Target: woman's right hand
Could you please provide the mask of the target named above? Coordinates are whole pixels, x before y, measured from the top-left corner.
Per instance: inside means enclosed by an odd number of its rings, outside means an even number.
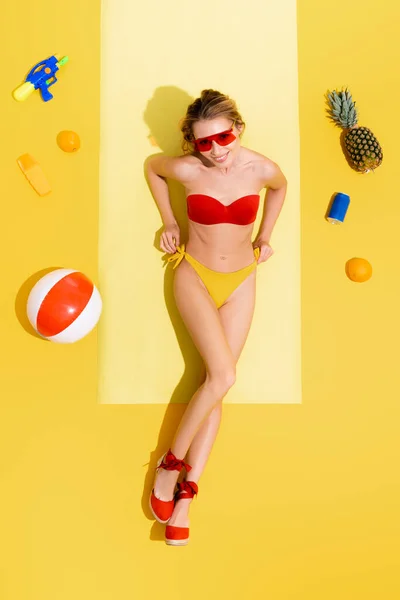
[[[178,224],[172,224],[164,227],[160,240],[160,248],[165,252],[172,254],[176,252],[176,247],[180,245],[180,230]]]

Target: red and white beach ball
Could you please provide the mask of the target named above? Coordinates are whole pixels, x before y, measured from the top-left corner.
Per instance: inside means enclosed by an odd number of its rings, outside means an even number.
[[[99,292],[94,284],[82,273],[76,270],[68,269],[57,269],[47,274],[38,281],[30,292],[27,303],[27,315],[32,326],[41,336],[51,341],[59,343],[71,343],[79,340],[89,333],[96,325],[100,317],[102,309],[102,301]]]

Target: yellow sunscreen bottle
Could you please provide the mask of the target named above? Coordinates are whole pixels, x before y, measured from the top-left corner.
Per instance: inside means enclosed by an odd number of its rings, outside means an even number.
[[[17,159],[17,163],[29,182],[35,190],[41,197],[51,192],[51,187],[40,165],[32,156],[28,154],[24,154]]]

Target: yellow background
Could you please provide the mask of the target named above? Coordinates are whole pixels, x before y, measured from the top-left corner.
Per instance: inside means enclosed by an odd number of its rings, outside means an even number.
[[[131,36],[132,24],[138,18],[133,4],[130,9],[124,0],[109,4],[103,20],[102,43],[102,133],[99,262],[101,286],[107,301],[99,331],[99,387],[100,403],[146,403],[188,402],[195,386],[194,366],[199,363],[194,347],[178,314],[172,292],[172,268],[164,269],[158,242],[161,219],[143,174],[143,163],[148,156],[160,150],[173,155],[181,154],[179,123],[189,105],[205,87],[221,90],[235,98],[247,127],[242,143],[274,159],[281,167],[290,183],[285,205],[272,236],[275,254],[272,260],[258,268],[256,309],[250,334],[238,365],[237,382],[225,399],[225,403],[301,403],[300,342],[300,241],[298,81],[295,0],[268,3],[252,0],[248,17],[241,15],[241,0],[202,3],[202,8],[183,0],[175,1],[174,6],[184,23],[196,22],[196,28],[203,40],[208,36],[210,43],[190,41],[187,51],[182,51],[181,20],[172,21],[170,4],[157,2],[157,20],[151,2],[140,16],[140,25]],[[187,220],[184,187],[171,183],[171,202],[182,231],[182,242],[186,241]],[[266,59],[274,54],[280,56],[255,87],[254,72],[263,71]],[[221,49],[221,26],[224,30],[222,37],[229,45],[238,40],[230,58]],[[271,26],[266,36],[263,14],[267,14]],[[262,206],[253,232],[255,238],[262,215]],[[229,11],[229,24],[224,22]]]
[[[396,600],[399,596],[399,452],[398,435],[400,387],[398,361],[399,318],[397,160],[399,82],[396,75],[400,57],[397,27],[400,15],[397,3],[386,2],[383,9],[370,0],[351,4],[339,0],[328,14],[326,4],[303,0],[298,5],[302,239],[302,406],[227,406],[220,435],[192,511],[192,542],[187,548],[174,550],[159,542],[163,531],[143,517],[153,472],[145,465],[151,452],[151,468],[166,444],[183,408],[178,406],[121,406],[98,405],[96,393],[96,332],[72,347],[48,344],[27,334],[15,316],[15,302],[25,281],[39,270],[53,265],[78,267],[96,280],[97,254],[97,182],[99,51],[99,5],[93,2],[58,5],[42,0],[34,8],[20,2],[3,8],[1,34],[4,56],[0,99],[2,115],[1,175],[2,189],[1,383],[1,559],[0,593],[3,600],[104,600],[214,598],[270,598],[274,600]],[[385,150],[384,164],[372,175],[358,176],[349,169],[340,151],[338,131],[325,119],[323,100],[324,89],[349,83],[361,111],[361,122],[373,129]],[[19,106],[9,95],[32,64],[54,51],[71,55],[54,90],[56,99],[46,106],[36,97]],[[39,159],[53,185],[53,194],[44,200],[37,197],[19,172],[14,159],[27,150]],[[353,200],[344,225],[335,229],[323,220],[329,197],[337,190],[348,192]],[[374,267],[374,277],[364,285],[351,284],[344,276],[344,261],[356,255],[368,258]],[[82,136],[82,151],[72,157],[60,153],[54,139],[60,128],[75,128]],[[183,53],[196,51],[192,35],[197,25],[171,13],[167,26],[178,24]],[[269,10],[253,16],[247,2],[240,14],[244,28],[262,18],[269,36]],[[240,39],[223,41],[223,48],[234,55],[240,51]],[[275,66],[278,56],[265,57],[265,71]],[[254,102],[262,70],[254,72]],[[131,34],[141,27],[138,13]],[[157,39],[149,28],[149,38],[157,49]]]

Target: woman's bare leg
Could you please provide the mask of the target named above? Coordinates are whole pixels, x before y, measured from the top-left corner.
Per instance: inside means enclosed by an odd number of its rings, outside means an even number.
[[[204,469],[219,430],[222,414],[222,403],[219,402],[201,426],[194,438],[191,444],[185,460],[192,466],[189,479],[197,483]],[[203,384],[206,377],[206,371],[204,366],[204,371],[200,380]]]
[[[204,362],[206,369],[206,379],[193,396],[183,416],[171,446],[172,451],[180,460],[185,457],[196,434],[215,407],[224,397],[235,381],[235,367],[236,363],[225,334],[217,308],[194,269],[184,260],[176,271],[174,282],[174,291],[176,303],[183,320]],[[178,475],[177,471],[168,471],[160,469],[155,484],[155,495],[162,500],[171,500]]]
[[[219,317],[228,343],[230,347],[236,363],[237,363],[247,339],[254,313],[255,299],[255,273],[244,281],[219,310]],[[190,480],[197,483],[204,469],[219,429],[222,413],[222,403],[218,403],[197,433],[189,449],[186,460],[192,467],[190,474]]]
[[[253,316],[255,303],[255,290],[256,274],[254,273],[241,284],[228,300],[219,310],[219,315],[222,326],[236,363],[239,358],[247,339]],[[193,467],[186,479],[198,483],[209,457],[219,429],[222,413],[222,402],[219,402],[199,429],[189,449],[186,460]],[[191,500],[178,500],[169,524],[181,527],[189,526],[188,514]]]

